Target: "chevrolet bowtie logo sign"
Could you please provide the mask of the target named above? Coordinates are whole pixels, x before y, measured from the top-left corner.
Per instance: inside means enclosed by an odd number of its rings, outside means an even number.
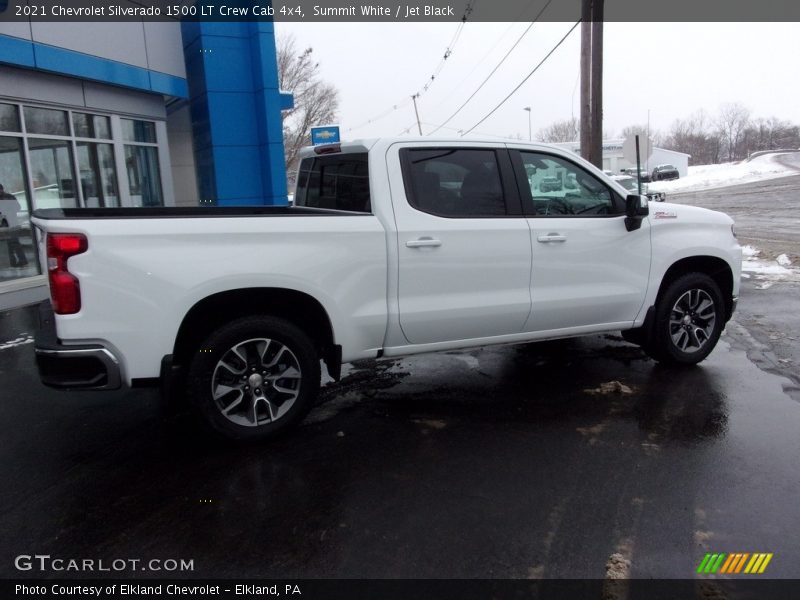
[[[763,574],[774,553],[707,553],[698,567],[696,573],[701,574]]]
[[[312,127],[310,133],[312,145],[336,143],[340,142],[340,131],[338,126],[320,126],[316,127]]]

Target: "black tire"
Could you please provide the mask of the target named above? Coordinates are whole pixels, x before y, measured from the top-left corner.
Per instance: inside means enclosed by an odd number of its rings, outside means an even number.
[[[258,441],[272,438],[299,423],[312,407],[320,387],[320,359],[313,343],[303,331],[285,320],[267,316],[250,316],[233,321],[214,331],[196,351],[192,359],[187,377],[190,400],[205,423],[214,433],[228,439],[240,441]],[[233,389],[227,394],[215,399],[213,391],[224,389],[230,385],[247,386],[246,390]],[[234,404],[241,390],[242,394],[238,404],[229,410],[229,416],[223,415],[224,405],[230,400]],[[275,364],[273,373],[263,364],[267,358],[283,361]],[[289,353],[279,350],[280,358],[270,356],[271,348],[286,347]],[[281,368],[287,373],[293,369],[297,372],[286,378],[279,377]],[[233,374],[230,367],[235,366],[237,371],[243,364],[245,372]],[[260,383],[263,390],[249,387],[253,382]],[[288,396],[296,395],[287,406]],[[259,379],[261,373],[256,369],[263,369],[264,376]],[[277,391],[293,388],[289,393]]]
[[[714,280],[703,273],[694,272],[683,275],[668,285],[657,301],[654,321],[649,338],[643,346],[648,355],[661,363],[680,365],[694,365],[705,359],[716,346],[725,324],[725,307],[721,291]],[[710,299],[713,310],[713,320],[707,317],[711,314],[706,306]],[[692,305],[699,310],[691,309]],[[682,321],[686,318],[690,319],[686,322]],[[691,310],[681,311],[687,308]]]

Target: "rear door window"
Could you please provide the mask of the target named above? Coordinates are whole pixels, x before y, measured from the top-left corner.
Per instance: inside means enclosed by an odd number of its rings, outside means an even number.
[[[402,149],[401,153],[406,191],[410,204],[418,210],[439,216],[457,218],[504,216],[508,213],[496,151],[489,149],[451,148],[431,149]]]
[[[339,155],[307,158],[302,161],[299,168],[295,198],[295,205],[299,206],[367,213],[371,212],[367,153],[349,153]]]

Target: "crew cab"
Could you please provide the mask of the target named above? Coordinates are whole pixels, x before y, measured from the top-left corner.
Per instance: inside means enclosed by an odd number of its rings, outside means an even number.
[[[34,345],[43,382],[60,388],[105,389],[160,383],[169,394],[186,396],[214,433],[237,439],[265,439],[299,422],[312,406],[320,385],[321,360],[335,380],[343,363],[496,344],[506,344],[618,331],[656,360],[676,364],[698,364],[712,351],[737,302],[742,256],[730,216],[696,207],[663,203],[651,211],[646,198],[633,194],[572,152],[548,145],[457,139],[399,138],[366,140],[307,148],[302,152],[293,207],[228,207],[112,209],[47,209],[33,214],[47,261],[52,302],[42,306],[42,328]],[[570,182],[570,187],[543,193],[536,183],[547,176]]]

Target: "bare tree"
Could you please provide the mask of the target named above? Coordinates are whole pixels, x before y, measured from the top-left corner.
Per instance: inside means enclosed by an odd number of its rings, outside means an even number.
[[[647,124],[635,124],[623,128],[620,137],[623,139],[637,135],[642,139],[649,137],[653,145],[660,146],[663,142],[660,132],[656,130],[648,130]]]
[[[800,147],[800,127],[789,122],[780,120],[774,117],[767,119],[759,118],[750,122],[749,126],[743,131],[738,148],[742,157],[748,156],[753,152],[765,150],[790,149]]]
[[[318,63],[313,60],[313,48],[307,48],[298,52],[295,37],[290,35],[279,38],[277,46],[277,55],[279,86],[280,90],[291,92],[294,98],[294,108],[282,112],[282,121],[287,174],[292,177],[296,167],[298,151],[303,147],[310,144],[310,130],[311,126],[332,123],[335,119],[339,101],[338,91],[334,86],[321,80]]]
[[[535,138],[542,142],[553,143],[573,142],[578,140],[579,128],[579,121],[574,116],[573,118],[556,122],[538,131]]]
[[[739,103],[726,103],[721,106],[718,114],[717,123],[721,136],[721,142],[726,151],[728,160],[731,161],[746,157],[746,155],[742,156],[742,150],[740,144],[742,137],[750,122],[750,110]]]
[[[715,164],[723,160],[740,160],[759,150],[791,149],[800,147],[800,127],[788,121],[782,121],[774,117],[751,119],[749,110],[740,104],[723,104],[718,115],[714,120],[702,109],[697,111],[688,118],[675,120],[663,141],[663,147],[691,155],[690,164]]]
[[[691,155],[689,163],[693,165],[704,164],[714,164],[720,162],[721,145],[719,131],[710,129],[709,124],[710,120],[705,112],[701,109],[686,119],[679,119],[675,121],[666,135],[661,141],[661,145],[667,149],[685,153]]]

